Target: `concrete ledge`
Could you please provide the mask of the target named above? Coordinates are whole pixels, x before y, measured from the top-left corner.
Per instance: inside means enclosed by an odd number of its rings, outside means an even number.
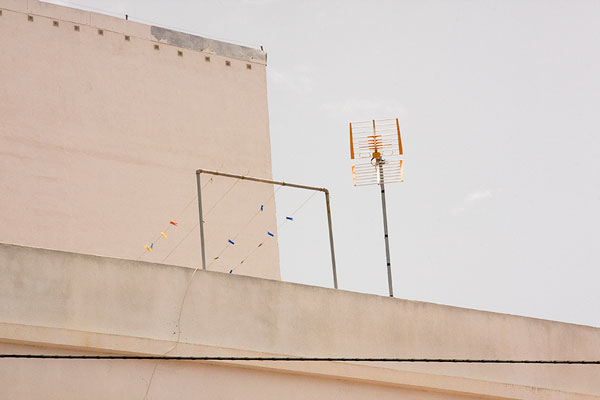
[[[515,385],[438,375],[404,371],[361,363],[320,362],[316,363],[293,362],[215,361],[199,361],[194,363],[204,364],[225,365],[281,373],[286,373],[386,386],[444,394],[492,399],[587,400],[600,399],[600,397]],[[0,323],[0,342],[30,346],[41,346],[45,349],[42,354],[91,354],[163,355],[167,353],[173,356],[242,356],[253,357],[282,356],[281,354],[261,353],[243,350],[174,342],[70,330],[13,324]],[[52,353],[52,349],[62,350]]]
[[[600,330],[595,328],[362,294],[200,270],[195,274],[187,268],[0,244],[0,273],[4,278],[0,283],[1,320],[7,330],[30,326],[32,332],[44,327],[54,334],[29,340],[33,343],[48,343],[107,351],[164,354],[179,336],[178,354],[206,354],[204,350],[228,349],[236,353],[299,356],[476,358],[507,359],[600,359]],[[313,364],[305,372],[337,377],[377,382],[421,386],[418,373],[433,377],[422,387],[437,388],[436,383],[448,379],[441,389],[462,388],[461,380],[484,382],[472,393],[485,393],[487,385],[498,384],[596,396],[600,393],[600,369],[595,366],[525,365],[379,365],[361,366],[333,363],[319,367],[327,369],[318,373]],[[4,332],[4,340],[25,340],[26,333],[16,331],[10,335]],[[75,336],[68,340],[48,340],[55,334]],[[300,372],[309,366],[299,365],[293,371]],[[356,372],[344,372],[347,368],[361,368]]]

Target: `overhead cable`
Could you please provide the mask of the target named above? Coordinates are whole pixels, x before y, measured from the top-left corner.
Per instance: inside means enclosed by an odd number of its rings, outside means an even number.
[[[148,360],[171,361],[266,361],[289,362],[370,362],[403,363],[441,363],[496,364],[539,364],[580,365],[600,365],[600,360],[559,360],[527,359],[476,359],[432,358],[393,358],[345,357],[247,357],[199,356],[145,356],[123,355],[59,355],[37,354],[0,354],[0,359],[48,359],[71,360]]]

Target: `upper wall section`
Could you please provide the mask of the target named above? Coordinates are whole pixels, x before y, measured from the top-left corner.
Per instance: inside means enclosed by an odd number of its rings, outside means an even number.
[[[71,8],[34,0],[0,0],[0,8],[25,13],[29,15],[56,19],[69,22],[101,28],[107,31],[124,34],[142,39],[164,43],[181,48],[213,54],[238,60],[251,62],[266,65],[267,56],[265,52],[257,49],[202,37],[157,26],[151,26],[111,16]]]
[[[261,63],[266,65],[266,53],[255,49],[214,40],[179,32],[172,30],[156,26],[151,26],[151,35],[157,40],[171,45],[198,51],[206,52],[245,61]]]
[[[33,1],[0,0],[0,35],[2,39],[0,111],[0,242],[193,267],[201,262],[195,170],[204,169],[270,178],[272,174],[266,84],[265,52],[90,12]],[[237,273],[279,280],[278,246],[275,240],[255,251],[267,231],[274,232],[276,224],[274,207],[266,207],[274,192],[272,186],[202,176],[208,269],[226,272],[234,268]],[[263,203],[265,210],[246,229],[245,226]],[[236,246],[228,246],[228,240],[236,236]]]

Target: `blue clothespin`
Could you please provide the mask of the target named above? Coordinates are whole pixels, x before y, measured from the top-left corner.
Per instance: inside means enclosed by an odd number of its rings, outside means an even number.
[[[264,205],[261,204],[260,209],[260,211],[264,211]]]
[[[153,241],[150,245],[150,248],[153,249],[154,243]]]
[[[268,231],[267,234],[272,237],[274,237],[274,234]]]
[[[287,215],[286,219],[292,221],[293,221],[293,218],[288,216]]]
[[[228,242],[233,245],[235,245],[235,243],[230,239],[228,239]]]
[[[230,268],[229,274],[231,274],[233,270],[231,269]]]

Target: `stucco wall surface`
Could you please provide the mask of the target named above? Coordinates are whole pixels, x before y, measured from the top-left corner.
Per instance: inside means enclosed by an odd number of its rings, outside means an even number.
[[[243,355],[258,354],[329,357],[474,358],[497,359],[600,359],[600,330],[596,328],[342,291],[199,270],[195,273],[187,268],[7,245],[0,245],[0,305],[0,341],[70,347],[83,350],[153,354]],[[596,366],[397,364],[329,365],[267,365],[268,369],[305,374],[314,374],[395,385],[407,385],[434,376],[421,386],[436,386],[448,378],[459,379],[461,383],[447,383],[454,390],[478,387],[473,393],[485,393],[489,385],[501,384],[505,395],[508,387],[534,387],[540,393],[496,398],[581,398],[576,395],[600,396],[600,369]],[[545,396],[542,389],[560,392]]]
[[[271,161],[266,86],[266,54],[260,51],[98,14],[31,0],[0,0],[0,36],[2,40],[0,99],[0,242],[193,267],[201,262],[195,172],[198,168],[271,178]],[[272,186],[203,177],[203,200],[206,220],[207,256],[211,270],[228,271],[253,251],[268,231],[276,232]],[[275,279],[280,278],[277,242],[273,240],[252,255],[236,273]],[[263,203],[268,205],[248,228],[243,228]],[[237,236],[236,246],[227,245],[232,236]],[[143,247],[154,242],[151,253]]]
[[[62,400],[66,398],[87,399],[220,399],[267,399],[271,400],[292,399],[304,400],[308,398],[323,399],[368,399],[395,400],[400,398],[406,400],[454,400],[470,398],[462,395],[403,388],[296,374],[285,373],[275,370],[261,370],[232,366],[185,362],[163,362],[156,365],[154,361],[26,360],[0,360],[0,393],[5,398],[16,400],[39,398],[47,400]],[[71,354],[63,349],[49,348],[40,349],[36,347],[0,343],[0,352],[20,353]]]

